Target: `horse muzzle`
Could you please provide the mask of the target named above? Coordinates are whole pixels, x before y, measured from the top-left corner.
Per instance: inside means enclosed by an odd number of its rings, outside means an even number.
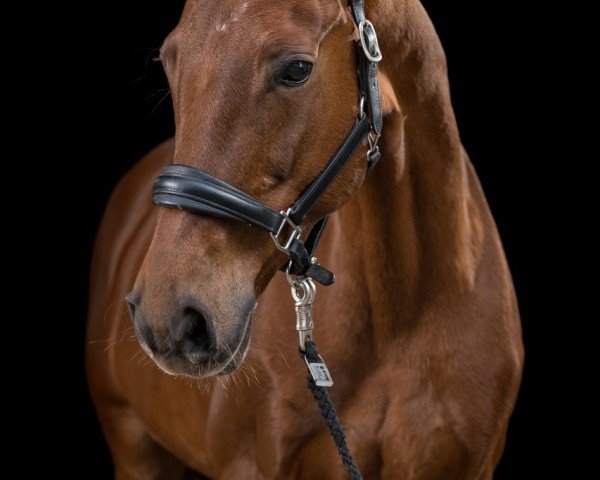
[[[157,316],[144,311],[144,306],[138,293],[130,292],[126,298],[136,334],[142,348],[164,372],[174,375],[182,375],[198,378],[227,374],[232,372],[242,363],[249,344],[252,316],[256,303],[254,298],[246,300],[236,320],[232,319],[223,319],[216,321],[207,309],[191,298],[182,302],[178,309],[171,309],[170,317],[157,322]]]

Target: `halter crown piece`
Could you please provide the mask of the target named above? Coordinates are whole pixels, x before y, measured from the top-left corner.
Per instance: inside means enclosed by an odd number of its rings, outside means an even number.
[[[375,28],[365,15],[363,0],[349,0],[354,21],[358,27],[359,37],[357,43],[357,70],[359,93],[359,115],[353,127],[324,168],[290,207],[279,212],[273,210],[257,199],[211,175],[189,166],[175,164],[166,167],[153,185],[153,200],[158,206],[182,209],[196,214],[212,216],[247,223],[269,232],[276,248],[290,257],[282,269],[286,273],[295,303],[296,327],[299,333],[300,350],[309,370],[308,385],[320,408],[329,430],[335,441],[346,470],[353,480],[362,480],[362,476],[346,444],[344,431],[325,388],[333,385],[333,380],[312,339],[313,323],[312,307],[316,292],[314,280],[324,285],[331,285],[335,280],[333,273],[318,264],[316,258],[312,257],[328,219],[328,215],[317,221],[305,241],[301,240],[302,224],[311,210],[344,168],[357,149],[367,139],[369,147],[367,154],[367,175],[381,158],[378,143],[383,123],[378,82],[378,63],[382,58]]]

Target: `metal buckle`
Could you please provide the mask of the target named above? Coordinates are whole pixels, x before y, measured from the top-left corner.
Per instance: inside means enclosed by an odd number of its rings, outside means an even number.
[[[359,25],[359,32],[361,44],[364,52],[369,61],[376,63],[380,62],[382,59],[382,54],[379,45],[375,28],[369,20],[363,19]]]
[[[365,113],[365,96],[363,95],[361,95],[359,103],[359,119],[361,119],[364,117]]]
[[[377,144],[378,144],[379,139],[381,136],[381,134],[377,134],[373,131],[370,131],[367,137],[369,146],[368,154],[369,153],[378,149],[379,148]]]
[[[294,282],[291,288],[291,293],[295,302],[296,324],[296,329],[299,334],[299,345],[302,352],[306,351],[306,338],[312,338],[312,335],[314,326],[313,321],[313,305],[316,294],[316,287],[312,279],[304,277]]]
[[[291,208],[286,211],[281,211],[280,213],[283,217],[282,221],[276,233],[277,234],[269,233],[274,242],[277,249],[288,255],[289,255],[289,249],[294,240],[296,240],[301,234],[301,227],[296,225],[289,216]],[[286,224],[290,226],[293,230],[286,242],[283,245],[280,241],[279,238]]]

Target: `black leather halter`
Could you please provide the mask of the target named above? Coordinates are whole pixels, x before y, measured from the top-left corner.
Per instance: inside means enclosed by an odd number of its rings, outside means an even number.
[[[277,248],[291,258],[282,268],[292,274],[310,277],[326,286],[332,284],[336,278],[331,272],[317,264],[311,256],[319,240],[327,221],[327,216],[319,220],[312,229],[305,242],[301,241],[301,226],[307,215],[344,168],[358,147],[367,137],[369,144],[367,174],[379,160],[380,154],[377,142],[381,134],[382,122],[377,65],[382,58],[374,26],[365,17],[363,0],[350,0],[353,16],[359,31],[359,39],[357,43],[358,79],[360,95],[360,115],[355,124],[327,165],[309,185],[289,209],[278,212],[273,210],[260,201],[217,178],[194,168],[177,164],[168,166],[154,182],[153,191],[153,202],[161,206],[182,209],[193,213],[218,217],[248,223],[269,232]]]

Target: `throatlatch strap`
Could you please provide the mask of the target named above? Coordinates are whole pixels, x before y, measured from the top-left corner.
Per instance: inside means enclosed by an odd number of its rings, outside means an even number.
[[[317,222],[311,231],[304,243],[307,250],[309,254],[313,253],[320,240],[326,226],[329,220],[329,214]]]

